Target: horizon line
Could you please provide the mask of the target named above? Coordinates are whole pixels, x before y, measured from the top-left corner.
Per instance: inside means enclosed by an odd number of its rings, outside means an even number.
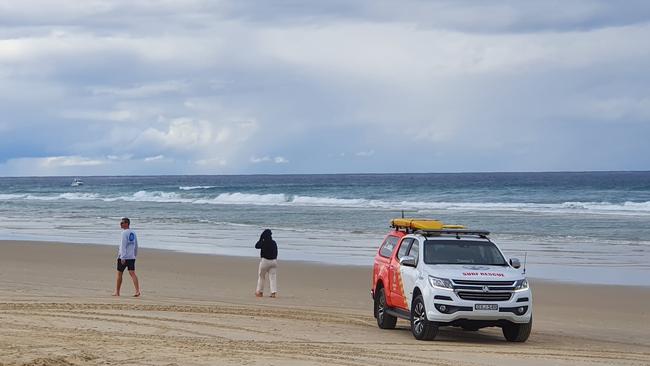
[[[556,170],[558,171],[549,170],[547,171],[469,171],[447,172],[383,172],[379,173],[375,172],[341,173],[266,173],[212,174],[168,174],[124,175],[28,175],[22,176],[4,175],[0,175],[0,178],[65,178],[86,177],[90,178],[113,177],[169,177],[192,176],[304,176],[311,175],[315,176],[336,175],[408,175],[455,174],[545,174],[554,173],[552,174],[567,173],[573,174],[580,173],[650,173],[650,170]]]

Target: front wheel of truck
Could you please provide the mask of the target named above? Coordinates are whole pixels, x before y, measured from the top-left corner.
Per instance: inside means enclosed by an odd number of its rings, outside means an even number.
[[[436,336],[438,332],[438,327],[436,323],[432,322],[427,319],[425,304],[421,295],[418,295],[413,302],[411,312],[411,327],[412,333],[417,340],[433,340]]]
[[[532,316],[529,322],[520,324],[512,323],[502,327],[503,334],[507,341],[514,342],[525,342],[529,338],[532,328],[532,321],[533,323]]]

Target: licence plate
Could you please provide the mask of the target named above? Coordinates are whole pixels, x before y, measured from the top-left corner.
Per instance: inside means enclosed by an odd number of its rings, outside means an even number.
[[[496,304],[475,304],[475,310],[498,310],[498,305]]]

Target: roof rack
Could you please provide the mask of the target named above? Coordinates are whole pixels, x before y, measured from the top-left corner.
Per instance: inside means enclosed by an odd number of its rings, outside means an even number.
[[[458,237],[461,235],[473,235],[483,237],[487,237],[490,233],[489,231],[483,230],[458,229],[457,229],[436,229],[432,230],[415,230],[414,233],[425,235],[432,235],[439,234],[437,235],[444,234],[455,235]]]
[[[437,220],[418,218],[397,218],[392,220],[391,221],[391,227],[397,230],[402,230],[408,233],[415,233],[425,235],[440,235],[445,234],[450,235],[454,235],[458,238],[462,235],[472,235],[486,238],[491,232],[484,230],[478,230],[466,229],[464,225],[449,224],[445,224],[441,221]]]

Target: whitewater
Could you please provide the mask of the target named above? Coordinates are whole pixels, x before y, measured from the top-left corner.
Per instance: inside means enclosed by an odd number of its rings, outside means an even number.
[[[237,192],[229,193],[221,193],[214,196],[206,195],[202,198],[188,197],[176,192],[152,191],[139,191],[127,196],[103,196],[93,193],[65,193],[54,195],[8,194],[0,194],[0,201],[13,200],[41,200],[45,201],[64,200],[98,200],[106,202],[120,201],[141,202],[208,204],[300,206],[315,206],[349,208],[376,208],[404,210],[421,210],[425,212],[433,212],[434,210],[517,211],[548,213],[619,214],[627,214],[650,215],[650,201],[642,202],[632,202],[628,201],[620,203],[604,202],[569,202],[553,203],[511,202],[420,202],[371,200],[360,198],[347,199],[331,197],[317,197],[294,195],[284,193],[274,194],[254,194]],[[179,190],[191,190],[213,188],[208,186],[197,187],[179,187]]]

